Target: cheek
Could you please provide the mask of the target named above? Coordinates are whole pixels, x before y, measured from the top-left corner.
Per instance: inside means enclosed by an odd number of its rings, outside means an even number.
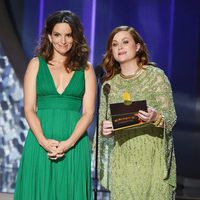
[[[54,44],[59,42],[59,39],[58,38],[54,38],[53,36],[52,40],[52,44],[53,42]]]
[[[115,49],[113,49],[112,52],[114,59],[117,59],[118,55],[118,51]]]
[[[133,45],[129,47],[132,51],[133,54],[135,54],[137,49],[136,45]]]
[[[69,38],[69,42],[72,43],[73,43],[73,38],[71,38],[73,37]]]
[[[73,43],[74,40],[73,37],[67,37],[65,38],[67,43]]]
[[[73,45],[75,45],[75,43],[73,39],[70,39],[66,42],[72,46]]]
[[[68,45],[68,49],[72,49],[73,43],[70,43],[70,45]]]
[[[132,47],[131,46],[128,50],[129,57],[130,55],[131,57],[136,55],[136,49]]]

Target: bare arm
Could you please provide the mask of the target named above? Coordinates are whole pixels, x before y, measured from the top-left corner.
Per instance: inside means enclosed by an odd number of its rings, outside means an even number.
[[[25,75],[24,80],[24,106],[25,116],[28,123],[39,144],[46,150],[49,152],[54,152],[56,151],[55,147],[58,146],[58,142],[54,140],[47,140],[44,135],[42,130],[40,122],[36,114],[36,79],[39,68],[39,62],[38,58],[33,58],[28,65]]]
[[[84,133],[89,126],[93,119],[94,114],[95,110],[95,106],[96,90],[96,78],[94,72],[94,71],[91,65],[89,65],[89,67],[85,72],[85,93],[83,99],[83,109],[82,116],[78,122],[72,134],[68,140],[59,143],[59,153],[61,153],[65,152],[70,148],[74,146],[79,139]]]

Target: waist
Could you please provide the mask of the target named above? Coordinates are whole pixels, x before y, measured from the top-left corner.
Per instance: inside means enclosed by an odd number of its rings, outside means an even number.
[[[81,108],[82,104],[82,98],[75,97],[71,96],[55,96],[51,95],[53,96],[39,96],[37,99],[37,108],[38,110],[45,109],[64,109],[68,110],[75,111],[79,112]]]

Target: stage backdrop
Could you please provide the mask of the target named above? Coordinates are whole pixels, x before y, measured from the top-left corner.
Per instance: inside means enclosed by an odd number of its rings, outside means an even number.
[[[124,25],[129,25],[136,28],[146,42],[151,60],[157,63],[159,67],[165,71],[171,82],[174,93],[175,102],[178,118],[177,124],[174,130],[175,144],[175,148],[177,159],[178,174],[181,176],[200,178],[200,162],[198,158],[200,157],[200,97],[200,20],[200,0],[139,0],[125,0],[121,1],[109,0],[70,0],[66,1],[60,0],[36,0],[32,1],[26,0],[8,0],[3,2],[5,2],[17,36],[27,58],[30,59],[34,54],[34,49],[37,43],[45,18],[51,13],[57,10],[68,9],[76,13],[80,18],[83,24],[86,37],[91,49],[90,60],[94,67],[101,63],[102,56],[105,51],[105,47],[108,35],[115,26]],[[17,77],[21,77],[19,73],[24,73],[25,68],[20,68],[20,66],[16,66],[12,63],[13,68],[22,70],[15,70]],[[19,145],[21,141],[19,139],[20,131],[15,128],[15,132]],[[8,140],[10,132],[4,133],[5,140]],[[93,136],[95,123],[90,130],[90,135]],[[3,117],[5,111],[2,106],[0,117]],[[5,124],[3,123],[0,128],[4,129]],[[10,126],[17,126],[11,123]],[[16,115],[11,115],[12,119]],[[22,151],[20,147],[17,151]],[[10,148],[9,152],[13,151]]]

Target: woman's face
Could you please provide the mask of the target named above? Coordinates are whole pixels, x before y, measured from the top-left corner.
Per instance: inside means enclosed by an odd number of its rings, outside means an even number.
[[[49,39],[52,44],[54,49],[54,53],[56,53],[56,52],[62,55],[66,55],[66,54],[71,48],[73,43],[72,32],[71,27],[66,23],[59,23],[55,25],[52,31],[52,32],[51,36],[50,34],[48,35]]]
[[[139,49],[140,47],[140,43],[136,44],[131,35],[128,31],[121,31],[117,33],[116,33],[114,37],[113,36],[112,47],[112,52],[115,60],[121,64],[122,63],[126,63],[124,62],[130,61],[136,58],[136,53]]]

